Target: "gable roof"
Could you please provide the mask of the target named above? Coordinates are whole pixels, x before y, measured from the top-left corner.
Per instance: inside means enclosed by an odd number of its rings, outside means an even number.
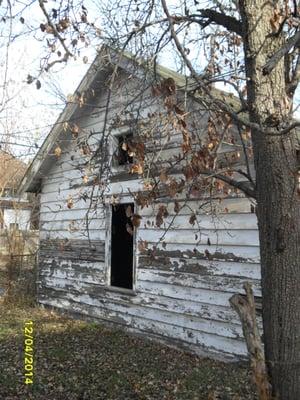
[[[72,118],[79,107],[78,102],[68,102],[51,129],[24,176],[19,188],[19,192],[27,192],[25,191],[33,192],[37,191],[39,187],[41,179],[44,175],[44,171],[48,171],[47,170],[55,159],[53,155],[55,146],[63,129],[64,122],[72,122]],[[90,88],[101,70],[101,61],[104,55],[102,50],[94,61],[81,81],[74,94],[80,95]]]
[[[114,49],[104,44],[74,93],[78,96],[89,91],[92,92],[93,87],[99,78],[105,79],[109,70],[111,71],[114,66],[119,67],[139,78],[145,79],[150,75],[153,80],[153,72],[150,71],[145,60],[138,59],[128,52]],[[77,120],[78,116],[74,119],[75,113],[78,113],[80,107],[78,102],[68,102],[50,131],[28,169],[21,182],[19,189],[19,193],[26,192],[34,192],[38,191],[42,177],[45,175],[52,164],[55,160],[54,150],[58,142],[63,129],[63,124]],[[178,89],[192,89],[194,84],[191,79],[172,70],[156,64],[155,73],[161,79],[173,78]],[[224,97],[229,101],[230,99],[231,106],[237,105],[236,99],[232,95],[213,88],[214,94]],[[196,97],[204,97],[202,96],[196,95]]]

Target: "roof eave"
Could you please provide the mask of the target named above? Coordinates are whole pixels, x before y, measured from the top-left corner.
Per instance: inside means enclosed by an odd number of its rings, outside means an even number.
[[[39,173],[45,161],[49,155],[54,158],[52,149],[57,141],[61,132],[63,124],[67,121],[69,121],[78,108],[78,103],[67,103],[64,109],[59,116],[30,165],[25,174],[19,186],[18,193],[21,194],[25,192],[36,192],[39,190],[40,184],[43,174]],[[106,50],[104,46],[102,48],[78,86],[75,92],[82,93],[88,89],[96,78],[101,59],[101,58]]]

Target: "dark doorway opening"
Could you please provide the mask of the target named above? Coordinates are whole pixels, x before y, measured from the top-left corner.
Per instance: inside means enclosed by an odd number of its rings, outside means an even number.
[[[125,203],[127,204],[112,205],[111,245],[111,285],[118,287],[132,289],[133,287],[133,227],[131,217],[134,212],[134,203]]]

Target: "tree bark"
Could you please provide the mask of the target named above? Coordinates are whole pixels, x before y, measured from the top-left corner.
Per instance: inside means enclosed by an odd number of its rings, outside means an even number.
[[[244,30],[244,47],[250,120],[259,124],[261,129],[252,130],[252,137],[256,175],[257,213],[259,230],[262,274],[263,316],[265,355],[275,398],[282,400],[300,400],[300,216],[299,197],[297,189],[298,171],[296,148],[296,136],[295,132],[282,136],[278,135],[277,126],[283,121],[289,121],[291,117],[291,100],[286,95],[286,89],[283,59],[279,62],[269,75],[264,75],[264,67],[273,54],[280,49],[284,41],[284,31],[274,36],[274,25],[270,23],[274,15],[274,8],[281,2],[260,0],[240,0],[240,9]],[[273,129],[274,135],[270,134]]]

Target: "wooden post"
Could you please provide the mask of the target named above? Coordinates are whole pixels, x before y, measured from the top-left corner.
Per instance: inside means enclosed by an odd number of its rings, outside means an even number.
[[[255,303],[252,288],[250,284],[246,283],[244,287],[246,294],[246,298],[238,294],[233,295],[229,300],[231,305],[239,315],[242,325],[243,333],[245,338],[250,360],[250,364],[253,371],[255,383],[258,391],[259,400],[272,400],[271,387],[268,377],[263,348],[256,320],[256,316]]]

